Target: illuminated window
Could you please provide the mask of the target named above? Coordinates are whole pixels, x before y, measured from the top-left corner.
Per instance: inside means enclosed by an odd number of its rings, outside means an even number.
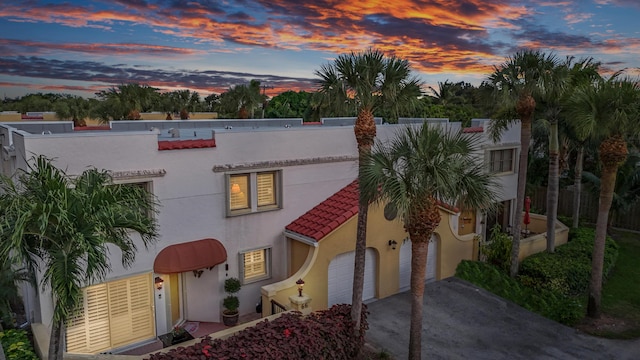
[[[512,148],[508,149],[494,150],[490,151],[490,172],[497,173],[509,172],[513,172],[514,166],[514,159],[515,149]]]
[[[244,283],[249,283],[270,278],[270,248],[261,249],[253,250],[240,253],[241,275]]]
[[[249,182],[249,174],[241,174],[239,175],[234,175],[230,176],[229,187],[229,206],[231,211],[235,210],[246,209],[250,208],[249,195],[250,195]]]
[[[233,216],[257,212],[273,210],[281,208],[281,171],[266,171],[264,172],[258,172],[227,175],[227,216]]]

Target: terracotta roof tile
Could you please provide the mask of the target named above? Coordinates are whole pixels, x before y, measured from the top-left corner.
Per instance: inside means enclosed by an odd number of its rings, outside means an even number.
[[[103,126],[82,126],[74,127],[73,130],[76,131],[93,131],[98,130],[103,131],[107,131],[111,130],[111,127],[107,125]]]
[[[355,180],[301,216],[285,227],[286,230],[311,238],[317,242],[334,230],[343,224],[358,213],[358,205],[359,199],[358,182]],[[454,213],[460,212],[458,208],[442,202],[437,202],[441,208]]]
[[[484,132],[484,128],[480,126],[481,127],[471,127],[465,128],[463,129],[463,133],[480,133]]]
[[[166,140],[162,141],[158,141],[158,150],[173,150],[186,149],[207,148],[211,148],[216,147],[215,139],[200,139],[198,140],[180,140],[170,141]]]
[[[285,227],[288,230],[313,239],[319,241],[328,234],[343,224],[349,219],[358,213],[358,181],[354,181],[340,190],[318,205],[301,216]]]

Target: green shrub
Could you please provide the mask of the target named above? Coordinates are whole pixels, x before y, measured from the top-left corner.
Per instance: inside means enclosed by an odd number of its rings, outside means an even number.
[[[560,292],[549,290],[537,290],[528,287],[511,278],[493,266],[485,263],[473,261],[463,260],[458,266],[456,270],[456,276],[464,280],[468,281],[493,293],[499,296],[509,300],[531,311],[551,319],[567,325],[573,325],[584,316],[584,309],[581,302],[578,298],[566,296]]]
[[[557,247],[554,254],[543,252],[532,255],[523,260],[520,266],[519,282],[536,290],[549,290],[559,292],[567,296],[578,296],[586,293],[589,285],[591,269],[591,255],[593,251],[595,235],[595,230],[588,228],[580,228],[570,231],[568,243]],[[618,254],[618,246],[611,238],[607,237],[605,246],[604,269],[603,273],[605,278],[614,267]]]
[[[4,349],[6,358],[12,360],[33,360],[38,358],[35,353],[25,331],[13,329],[0,332],[0,342]]]
[[[493,265],[506,272],[509,272],[510,268],[511,254],[512,241],[510,236],[502,232],[500,226],[496,224],[491,230],[490,241],[486,244],[481,244],[480,247],[481,253],[485,256],[486,262]]]

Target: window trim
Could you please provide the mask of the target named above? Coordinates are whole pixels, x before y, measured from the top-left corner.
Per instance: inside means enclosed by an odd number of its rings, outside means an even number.
[[[246,171],[230,172],[225,174],[225,186],[224,190],[225,196],[225,202],[226,216],[230,217],[262,212],[269,211],[278,210],[282,208],[282,194],[283,192],[282,169],[262,169],[258,171]],[[240,175],[247,175],[249,179],[248,185],[249,199],[249,207],[235,210],[231,208],[231,196],[230,192],[231,178]],[[274,187],[275,195],[274,197],[275,203],[261,206],[258,205],[258,181],[257,183],[258,174],[262,174],[265,173],[274,173]]]
[[[154,202],[147,215],[150,218],[156,218],[157,212],[157,207],[159,203],[158,199],[154,192],[154,184],[152,179],[132,178],[134,179],[126,179],[122,180],[114,179],[113,181],[113,185],[126,185],[133,184],[144,185],[145,189],[149,194]]]
[[[505,147],[499,147],[495,148],[487,149],[486,157],[487,165],[487,171],[492,174],[499,175],[511,174],[516,173],[516,168],[518,153],[518,148],[511,146],[507,146]],[[502,171],[496,170],[492,170],[492,154],[495,152],[502,152],[507,150],[511,151],[512,155],[511,161],[510,170]]]
[[[253,283],[264,280],[272,278],[271,272],[272,273],[271,267],[272,263],[271,259],[272,257],[272,246],[266,246],[265,247],[261,247],[244,250],[238,253],[239,261],[239,277],[243,285]],[[265,274],[260,276],[255,276],[248,278],[245,277],[245,273],[244,269],[245,265],[245,255],[256,251],[263,251],[265,260]]]

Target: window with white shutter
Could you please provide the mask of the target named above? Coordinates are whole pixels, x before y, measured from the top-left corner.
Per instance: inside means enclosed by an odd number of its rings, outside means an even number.
[[[264,248],[262,249],[253,250],[240,253],[240,259],[242,279],[244,284],[266,279],[270,277],[270,248]]]
[[[66,340],[68,353],[75,353],[94,354],[135,343],[155,337],[155,324],[153,304],[153,288],[151,273],[136,276],[91,286],[84,289],[81,306],[67,324]]]
[[[227,216],[234,216],[265,211],[276,210],[281,208],[281,199],[282,187],[281,182],[282,171],[269,171],[234,174],[228,174],[226,194],[227,202]]]
[[[267,173],[257,173],[257,203],[258,207],[271,206],[276,204],[275,172],[271,172]]]

